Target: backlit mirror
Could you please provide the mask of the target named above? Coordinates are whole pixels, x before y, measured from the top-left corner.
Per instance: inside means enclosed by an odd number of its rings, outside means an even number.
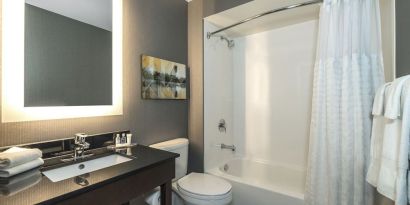
[[[83,0],[79,1],[67,0],[25,0],[25,23],[24,80],[24,107],[53,106],[73,106],[96,105],[112,105],[112,0]]]
[[[122,1],[112,0],[15,0],[2,2],[3,27],[2,116],[2,122],[9,122],[54,119],[122,114]]]

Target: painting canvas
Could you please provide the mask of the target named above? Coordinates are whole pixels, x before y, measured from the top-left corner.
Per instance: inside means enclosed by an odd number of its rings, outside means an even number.
[[[142,55],[142,99],[187,99],[186,92],[187,92],[186,85],[186,66],[183,64],[173,62],[153,57],[152,56]]]

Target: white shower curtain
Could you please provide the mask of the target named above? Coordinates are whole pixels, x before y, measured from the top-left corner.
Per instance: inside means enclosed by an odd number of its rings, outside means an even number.
[[[384,81],[381,45],[381,36],[379,4],[379,0],[324,0],[321,10],[319,28],[317,58],[315,66],[309,153],[306,183],[305,204],[310,205],[373,205],[373,190],[365,180],[368,164],[371,130],[371,108],[375,91]]]

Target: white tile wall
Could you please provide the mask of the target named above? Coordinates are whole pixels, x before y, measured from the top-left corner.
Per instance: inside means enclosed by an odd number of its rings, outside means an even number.
[[[316,48],[316,41],[318,22],[315,20],[235,39],[235,47],[230,50],[220,38],[204,39],[205,111],[205,170],[212,168],[233,157],[232,151],[216,149],[216,144],[223,142],[228,144],[233,143],[238,147],[236,155],[283,164],[304,169],[307,158],[313,72]],[[227,134],[218,132],[217,125],[220,118],[225,118],[227,125]],[[218,28],[205,21],[204,29],[205,33]]]
[[[233,144],[233,108],[232,104],[233,96],[233,61],[232,50],[228,48],[226,42],[220,40],[220,38],[214,37],[210,39],[206,39],[206,32],[215,30],[218,28],[209,23],[204,22],[204,30],[205,34],[204,45],[204,126],[204,156],[205,170],[212,168],[221,164],[229,159],[234,155],[230,150],[222,150],[215,145],[222,143],[229,144]],[[218,131],[218,124],[221,118],[226,121],[226,133]]]
[[[307,156],[310,120],[311,100],[314,63],[315,59],[318,22],[314,20],[235,39],[236,46],[233,52],[234,74],[234,133],[235,143],[239,147],[238,152],[248,157],[305,169]]]

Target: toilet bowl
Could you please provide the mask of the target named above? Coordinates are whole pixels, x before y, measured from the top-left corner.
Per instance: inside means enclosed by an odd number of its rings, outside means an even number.
[[[191,173],[187,175],[188,144],[188,140],[184,138],[180,138],[151,145],[150,147],[173,152],[180,154],[180,157],[175,160],[176,175],[173,181],[172,187],[173,191],[172,196],[172,205],[227,205],[231,203],[232,199],[232,186],[228,181],[212,175],[201,173]],[[146,198],[146,202],[151,205],[160,205],[160,192],[158,188]]]
[[[177,192],[184,201],[186,205],[225,205],[229,204],[232,200],[232,187],[230,183],[220,178],[208,174],[198,173],[191,173],[186,176],[178,180],[176,184],[177,186]]]
[[[192,173],[172,183],[172,204],[175,205],[229,205],[232,199],[231,185],[224,180],[211,175],[198,173]],[[151,192],[146,199],[146,202],[150,205],[160,205],[160,191],[157,187],[152,194]],[[213,183],[212,182],[221,180],[219,181],[221,182]]]

